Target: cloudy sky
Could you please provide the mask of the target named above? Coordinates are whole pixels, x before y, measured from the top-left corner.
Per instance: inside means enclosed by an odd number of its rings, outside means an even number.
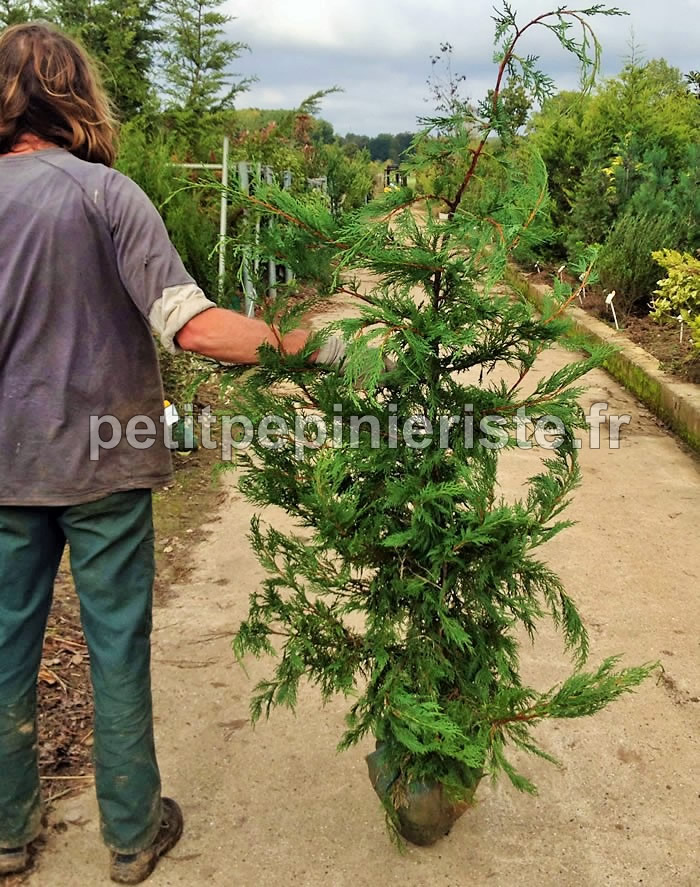
[[[454,48],[454,70],[467,76],[466,95],[480,99],[493,83],[492,44],[494,0],[225,0],[222,9],[237,19],[227,27],[230,38],[247,42],[253,51],[236,62],[237,73],[259,76],[259,81],[238,105],[267,108],[293,107],[314,91],[338,84],[346,91],[325,100],[322,113],[341,135],[349,131],[371,135],[415,129],[417,116],[430,112],[426,82],[431,70],[429,57],[436,52],[441,41],[449,40]],[[605,74],[616,74],[628,54],[631,34],[647,59],[662,56],[685,72],[700,69],[700,0],[621,0],[620,5],[631,13],[626,18],[598,18],[593,21],[604,48],[603,67]],[[576,68],[570,57],[553,48],[553,36],[538,28],[524,45],[525,51],[541,54],[544,70],[553,75],[560,89],[577,85]],[[544,0],[510,0],[523,22],[557,4]],[[579,9],[594,0],[572,4]]]

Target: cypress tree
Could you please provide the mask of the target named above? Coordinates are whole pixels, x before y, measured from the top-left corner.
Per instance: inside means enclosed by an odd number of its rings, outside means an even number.
[[[461,107],[458,118],[432,117],[414,141],[411,163],[415,171],[435,163],[462,165],[464,175],[444,193],[419,196],[408,187],[383,195],[358,211],[334,217],[319,197],[303,198],[262,182],[252,196],[231,192],[241,206],[271,218],[258,235],[260,257],[283,258],[299,278],[315,282],[316,296],[306,300],[282,290],[261,301],[263,315],[283,333],[299,323],[304,313],[340,293],[353,295],[358,311],[314,334],[304,352],[293,357],[263,346],[258,370],[227,370],[231,403],[256,426],[267,416],[278,417],[242,454],[242,491],[255,506],[277,505],[295,519],[299,532],[285,533],[255,517],[249,538],[268,577],[250,599],[249,612],[233,643],[237,656],[277,654],[270,676],[257,686],[251,705],[254,721],[277,705],[295,707],[300,681],[316,684],[324,702],[341,693],[349,699],[347,726],[338,746],[346,750],[370,733],[377,739],[393,782],[384,799],[390,824],[398,825],[402,805],[415,785],[438,783],[454,801],[469,800],[481,775],[505,772],[516,788],[534,792],[534,785],[508,760],[509,745],[551,759],[533,735],[542,719],[590,716],[639,684],[654,666],[621,668],[617,656],[587,670],[588,638],[577,608],[538,550],[570,524],[561,516],[580,478],[575,434],[587,426],[579,401],[581,379],[611,351],[578,343],[585,353],[560,369],[530,381],[539,357],[570,330],[564,311],[579,291],[555,279],[553,296],[539,315],[507,285],[508,258],[515,246],[527,242],[546,203],[547,181],[543,161],[533,152],[527,170],[503,157],[507,184],[475,207],[467,199],[491,137],[509,129],[500,93],[508,83],[540,101],[553,91],[553,83],[519,47],[535,26],[547,28],[578,60],[589,89],[599,68],[600,50],[588,17],[620,14],[599,4],[579,11],[556,10],[521,26],[507,3],[496,18],[498,78],[494,89],[478,108]],[[526,686],[520,672],[521,647],[544,616],[553,619],[574,662],[571,676],[553,688]],[[527,422],[558,426],[558,446],[543,459],[521,498],[510,502],[499,493],[499,457],[517,448],[521,426]],[[342,368],[311,367],[309,357],[334,333],[348,342]],[[582,272],[582,286],[594,272],[589,261]]]

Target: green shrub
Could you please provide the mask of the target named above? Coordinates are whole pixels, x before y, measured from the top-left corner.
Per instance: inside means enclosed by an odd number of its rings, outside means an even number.
[[[196,355],[190,352],[184,352],[173,355],[158,343],[158,354],[165,397],[178,407],[196,400],[199,388],[205,380],[209,368],[207,364]]]
[[[681,253],[676,250],[665,249],[653,253],[653,260],[666,271],[666,277],[658,281],[658,288],[655,292],[656,297],[652,304],[652,318],[662,321],[681,318],[688,327],[696,350],[700,355],[700,260],[687,253]]]
[[[139,119],[123,126],[117,168],[136,182],[146,193],[161,213],[169,234],[188,271],[210,298],[217,300],[218,284],[218,260],[214,251],[218,241],[219,211],[219,197],[214,189],[193,189],[188,187],[202,177],[171,165],[173,161],[186,159],[178,155],[175,136],[150,133]]]
[[[356,209],[365,204],[367,196],[373,187],[373,181],[369,153],[365,150],[349,151],[337,144],[325,144],[318,150],[321,174],[327,177],[328,194],[332,213],[337,217],[342,213]]]
[[[600,253],[599,266],[600,279],[604,287],[617,292],[617,304],[627,313],[646,309],[649,303],[660,275],[659,265],[652,258],[652,253],[657,250],[676,246],[680,242],[682,225],[671,211],[638,214],[630,207],[618,219]]]
[[[652,217],[671,209],[684,222],[678,241],[651,243],[649,251],[666,247],[695,250],[700,244],[700,104],[687,87],[681,72],[660,59],[642,63],[631,60],[617,77],[608,79],[594,95],[565,91],[543,102],[529,124],[529,137],[541,153],[547,167],[557,236],[553,244],[571,256],[581,243],[605,242],[612,227],[634,205],[635,215]],[[651,265],[640,300],[650,296],[658,272],[644,255],[639,266]],[[611,279],[621,251],[619,243],[612,246]],[[617,231],[618,237],[631,230],[628,218]],[[641,218],[637,224],[640,229],[646,224]]]
[[[574,190],[572,206],[567,222],[568,234],[566,238],[567,253],[571,256],[580,252],[580,244],[604,243],[614,222],[615,212],[612,199],[610,182],[604,169],[605,164],[601,155],[595,155],[584,170]]]

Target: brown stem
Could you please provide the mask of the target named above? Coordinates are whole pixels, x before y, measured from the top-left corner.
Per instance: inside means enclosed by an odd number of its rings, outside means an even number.
[[[586,28],[585,20],[574,10],[562,9],[541,14],[532,20],[521,29],[517,30],[500,63],[492,101],[494,116],[496,112],[503,85],[504,76],[509,64],[513,59],[515,47],[523,35],[531,28],[541,23],[546,19],[553,16],[562,17],[567,15],[576,18]],[[476,149],[472,149],[472,160],[468,171],[453,200],[447,202],[453,213],[458,208],[469,185],[475,173],[478,163],[493,129],[493,120],[488,120],[488,127]]]
[[[327,237],[320,231],[308,225],[292,215],[283,211],[269,203],[253,196],[249,196],[245,198],[247,202],[265,209],[271,214],[281,217],[292,224],[303,229],[329,244],[333,244],[341,248],[347,248],[347,245],[339,244]]]
[[[337,293],[342,293],[353,297],[363,301],[375,307],[376,307],[376,302],[370,298],[364,295],[353,290],[349,289],[345,287],[341,287],[336,290]]]
[[[492,734],[509,723],[525,722],[529,722],[543,718],[547,713],[540,709],[535,709],[528,712],[504,718],[498,719],[492,722],[491,729]]]
[[[566,390],[565,385],[550,393],[541,397],[531,398],[521,402],[513,404],[508,404],[491,408],[491,412],[496,413],[507,413],[513,411],[517,412],[521,408],[526,409],[544,404],[553,400],[560,394]]]
[[[576,300],[582,291],[587,286],[593,267],[591,264],[585,271],[579,286],[566,301],[562,303],[562,304],[554,314],[545,321],[546,325],[562,314],[571,303]]]

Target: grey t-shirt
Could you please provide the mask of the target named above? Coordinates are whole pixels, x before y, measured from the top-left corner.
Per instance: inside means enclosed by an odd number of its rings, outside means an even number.
[[[163,334],[169,313],[177,316],[182,324],[210,306],[184,267],[154,206],[132,180],[102,165],[85,162],[58,148],[30,153],[0,157],[0,505],[70,505],[92,501],[118,491],[161,486],[171,478],[171,455],[164,442],[163,395],[156,349],[150,325],[157,316]],[[127,436],[128,423],[143,416],[146,423],[131,427],[147,434]],[[109,448],[96,446],[97,423],[101,438],[110,444]],[[156,429],[156,439],[149,447],[142,444],[153,437],[149,429]],[[173,349],[172,320],[166,338]]]

